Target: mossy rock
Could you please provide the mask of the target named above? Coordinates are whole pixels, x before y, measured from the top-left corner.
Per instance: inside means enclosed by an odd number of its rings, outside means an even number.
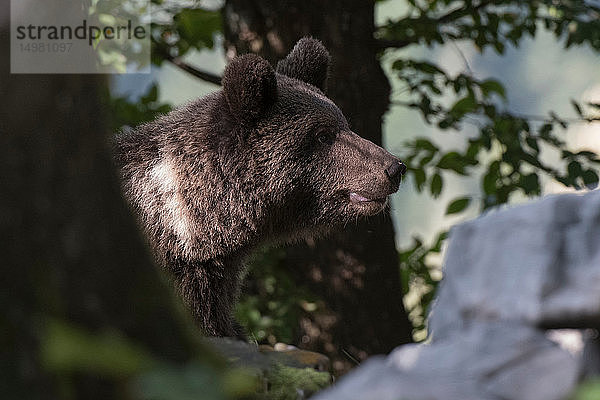
[[[266,378],[268,385],[268,389],[265,398],[271,400],[292,400],[305,399],[312,395],[320,390],[325,388],[331,384],[331,375],[327,372],[323,372],[317,371],[311,368],[298,368],[285,366],[281,364],[277,364],[268,371]]]
[[[257,388],[256,399],[281,400],[298,400],[305,399],[320,390],[330,385],[332,381],[332,375],[328,372],[329,366],[329,361],[327,357],[321,354],[298,349],[292,346],[282,345],[273,347],[267,346],[260,346],[229,338],[206,338],[205,340],[219,353],[225,357],[233,366],[248,370],[257,378]]]

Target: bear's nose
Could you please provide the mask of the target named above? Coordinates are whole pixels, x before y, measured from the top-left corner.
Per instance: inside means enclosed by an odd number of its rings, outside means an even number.
[[[391,165],[386,168],[385,172],[389,179],[394,183],[398,183],[403,175],[406,173],[407,167],[402,162],[398,161],[394,161]]]

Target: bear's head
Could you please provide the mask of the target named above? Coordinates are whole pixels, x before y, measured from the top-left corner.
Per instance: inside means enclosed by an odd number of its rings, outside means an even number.
[[[260,203],[267,206],[271,230],[289,232],[304,228],[326,227],[378,213],[384,209],[389,195],[397,191],[406,168],[402,162],[382,148],[352,132],[346,119],[338,107],[324,94],[330,60],[329,54],[319,40],[304,38],[299,41],[287,57],[279,62],[275,71],[267,61],[255,55],[243,55],[232,60],[226,69],[223,78],[223,92],[229,112],[227,119],[232,121],[231,135],[236,138],[238,152],[242,152],[248,169],[247,183],[263,196]]]

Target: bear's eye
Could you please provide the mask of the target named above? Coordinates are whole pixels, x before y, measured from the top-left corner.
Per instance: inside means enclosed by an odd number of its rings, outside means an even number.
[[[320,130],[317,134],[317,141],[321,144],[331,145],[335,139],[335,135],[332,131],[324,129]]]

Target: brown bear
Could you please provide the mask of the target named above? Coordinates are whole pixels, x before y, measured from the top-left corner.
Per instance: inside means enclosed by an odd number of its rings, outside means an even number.
[[[305,38],[299,41],[287,57],[279,62],[275,71],[267,61],[255,55],[243,55],[232,60],[225,70],[220,90],[116,137],[115,150],[125,195],[137,214],[158,259],[172,275],[179,291],[204,333],[213,336],[242,336],[243,332],[232,318],[232,310],[238,294],[243,260],[253,249],[265,243],[280,243],[320,234],[361,217],[373,215],[384,209],[389,195],[396,191],[406,168],[398,159],[383,149],[352,132],[342,112],[324,93],[330,60],[329,53],[317,39]]]

